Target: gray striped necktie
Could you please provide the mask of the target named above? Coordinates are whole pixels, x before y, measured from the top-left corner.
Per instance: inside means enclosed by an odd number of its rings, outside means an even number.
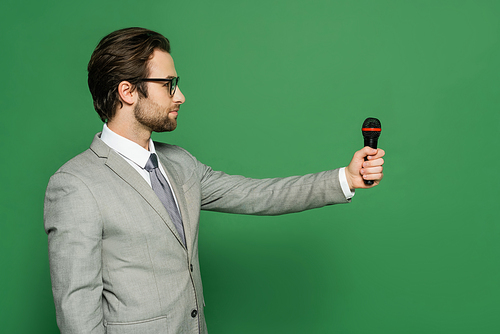
[[[172,191],[166,179],[163,175],[158,167],[158,160],[156,154],[152,153],[147,163],[146,164],[145,169],[149,172],[152,188],[166,209],[180,236],[185,246],[186,246],[186,243],[182,219],[178,210],[173,196]]]

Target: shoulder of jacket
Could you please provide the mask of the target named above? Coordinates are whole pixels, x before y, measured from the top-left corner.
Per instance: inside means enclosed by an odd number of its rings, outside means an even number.
[[[196,158],[189,152],[185,149],[179,146],[158,142],[154,142],[155,148],[156,151],[171,160],[184,159],[196,160]]]
[[[101,165],[104,167],[104,163],[105,159],[100,158],[90,149],[88,149],[74,157],[61,166],[56,172],[55,174],[60,173],[65,173],[77,175],[78,174],[88,174],[92,169]]]

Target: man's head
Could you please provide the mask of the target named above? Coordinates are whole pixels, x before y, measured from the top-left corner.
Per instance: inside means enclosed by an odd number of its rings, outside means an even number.
[[[150,78],[150,74],[155,74],[155,78],[166,78],[157,75],[166,75],[173,76],[172,71],[166,71],[159,68],[163,63],[168,62],[165,66],[171,65],[174,72],[173,61],[170,55],[170,45],[168,39],[156,32],[141,28],[127,28],[113,32],[102,39],[97,46],[92,55],[88,65],[88,85],[94,101],[94,107],[102,121],[109,121],[113,119],[117,110],[123,107],[124,100],[119,92],[121,84],[125,82],[129,84],[131,93],[135,91],[139,98],[134,108],[135,114],[147,121],[150,116],[146,111],[154,107],[155,100],[149,101],[148,85],[167,86],[170,82],[147,82],[142,79]],[[156,67],[155,72],[151,73],[152,66]],[[160,129],[151,129],[155,132]]]
[[[128,120],[128,124],[133,128],[142,130],[159,132],[172,131],[177,127],[177,117],[180,106],[186,100],[180,89],[171,82],[178,79],[173,60],[170,54],[157,48],[153,53],[149,63],[149,76],[147,79],[148,88],[147,86],[148,97],[146,98],[139,96],[128,90],[128,82],[119,83],[118,92],[122,101],[133,108],[133,119],[132,113],[121,110],[118,111],[119,115]]]

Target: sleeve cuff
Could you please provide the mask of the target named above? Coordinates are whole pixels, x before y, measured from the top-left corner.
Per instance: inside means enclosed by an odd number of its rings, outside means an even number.
[[[341,187],[342,190],[347,200],[350,200],[355,194],[355,192],[350,189],[346,178],[345,171],[345,167],[339,169],[339,179]]]

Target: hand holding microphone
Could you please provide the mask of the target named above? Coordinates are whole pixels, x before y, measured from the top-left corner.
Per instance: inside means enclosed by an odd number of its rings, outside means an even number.
[[[364,145],[375,149],[377,148],[378,139],[381,133],[381,125],[380,121],[376,118],[367,118],[363,123],[362,129],[362,133],[364,138]],[[365,185],[373,185],[375,181],[371,180],[364,180]],[[368,159],[365,155],[364,161],[368,161]]]
[[[369,188],[378,185],[383,176],[383,157],[386,153],[381,149],[377,149],[377,144],[381,131],[381,125],[379,120],[375,118],[368,118],[363,122],[362,131],[364,139],[364,148],[355,153],[349,165],[345,168],[346,176],[349,185],[352,190],[359,188]]]

